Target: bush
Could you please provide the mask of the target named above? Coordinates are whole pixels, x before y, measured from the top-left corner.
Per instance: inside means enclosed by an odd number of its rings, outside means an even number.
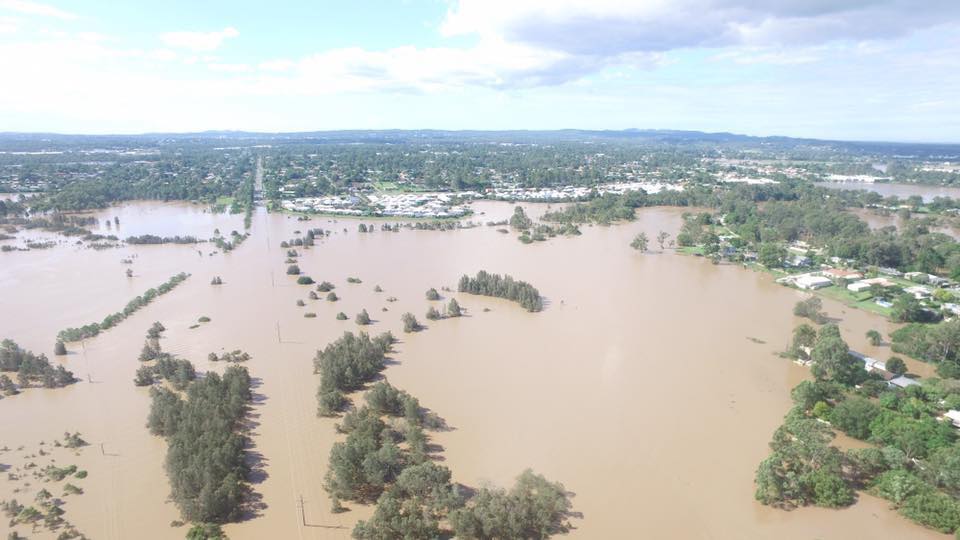
[[[426,295],[426,299],[430,301],[435,301],[440,300],[440,296],[438,292],[435,288],[431,288],[427,290]]]
[[[336,315],[336,319],[339,320],[347,320],[348,318],[346,314],[342,312],[340,312]]]
[[[905,362],[900,357],[892,356],[885,364],[886,370],[890,373],[896,376],[904,375],[907,371],[907,367]]]
[[[371,320],[366,310],[364,308],[361,312],[356,315],[355,320],[356,324],[361,325],[367,325],[371,324]]]
[[[338,295],[334,292],[329,292],[326,297],[326,300],[331,302],[335,302],[339,300]]]
[[[841,402],[835,407],[830,415],[829,419],[833,425],[848,435],[861,440],[867,440],[871,434],[870,426],[872,422],[881,412],[881,408],[869,400],[857,397],[851,397]]]
[[[826,323],[828,319],[822,312],[822,303],[821,299],[815,296],[810,297],[810,298],[797,302],[793,310],[793,315],[800,317],[805,317],[818,324],[822,324]]]
[[[335,287],[334,285],[327,281],[322,281],[317,287],[317,291],[320,292],[328,292],[332,291]]]
[[[304,275],[300,275],[297,279],[297,284],[302,285],[309,285],[314,283],[314,281],[311,277]]]
[[[439,312],[436,308],[431,306],[427,311],[425,315],[428,320],[438,320],[441,318],[441,314]]]
[[[451,299],[447,307],[447,317],[459,317],[463,314],[460,306],[456,299],[451,298]]]
[[[548,482],[544,477],[527,470],[518,478],[514,487],[508,492],[503,490],[483,488],[471,500],[468,505],[451,513],[450,521],[457,538],[546,538],[553,535],[568,532],[570,527],[566,520],[571,505],[565,489],[561,484]]]
[[[402,315],[401,319],[403,324],[403,328],[404,332],[409,333],[416,332],[423,329],[412,313],[407,312]]]
[[[298,265],[294,264],[290,264],[292,265],[289,265],[286,271],[287,276],[288,275],[298,275],[302,272],[301,271]]]

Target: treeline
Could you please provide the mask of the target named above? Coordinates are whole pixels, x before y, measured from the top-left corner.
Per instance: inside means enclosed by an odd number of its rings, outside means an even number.
[[[139,156],[137,160],[117,159],[105,167],[99,160],[95,163],[77,163],[78,169],[43,176],[52,183],[47,193],[30,199],[28,203],[33,212],[42,212],[52,210],[71,211],[105,207],[116,202],[140,199],[168,201],[173,200],[203,201],[212,203],[219,197],[239,195],[243,182],[253,175],[253,158],[248,150],[220,151],[197,147],[192,148],[180,147],[170,153],[162,152],[157,155]],[[74,154],[73,159],[78,160],[83,158]],[[30,173],[24,170],[21,175]]]
[[[129,244],[139,245],[154,244],[164,244],[168,243],[181,244],[195,244],[202,241],[193,236],[178,236],[162,237],[150,234],[145,234],[137,236],[130,236],[126,238],[125,242]]]
[[[862,362],[852,357],[834,325],[824,326],[818,334],[805,324],[795,330],[792,351],[810,350],[815,380],[803,382],[791,391],[794,405],[770,443],[771,455],[761,463],[756,476],[756,498],[765,504],[789,507],[810,504],[828,507],[842,507],[853,503],[855,490],[862,489],[891,501],[896,509],[911,520],[942,532],[952,533],[960,529],[960,467],[960,451],[955,427],[939,418],[947,409],[960,408],[960,382],[933,379],[903,388],[892,387],[875,373],[866,374]],[[837,429],[854,438],[872,443],[877,446],[843,451],[829,444],[835,436],[831,428]]]
[[[23,349],[10,339],[4,339],[0,344],[0,372],[11,373],[16,373],[17,386],[12,381],[7,374],[0,375],[0,391],[7,395],[13,395],[19,392],[17,385],[21,388],[38,385],[47,388],[56,388],[68,385],[76,381],[72,372],[65,369],[62,365],[53,366],[44,354],[38,355]]]
[[[211,240],[216,246],[224,252],[229,252],[238,247],[249,237],[249,233],[241,234],[234,230],[230,234],[230,240],[227,240],[223,237],[219,235],[215,236]]]
[[[321,374],[321,381],[318,391],[318,414],[322,416],[331,416],[342,410],[350,402],[344,394],[358,389],[374,378],[384,367],[385,355],[390,349],[395,339],[389,331],[371,339],[368,334],[362,332],[356,335],[346,331],[339,339],[329,344],[322,350],[318,351],[314,359],[314,372]]]
[[[187,386],[185,398],[173,391],[163,388],[151,388],[152,402],[147,424],[152,434],[164,437],[168,443],[166,469],[171,485],[171,496],[184,518],[191,521],[220,523],[240,518],[245,495],[250,490],[247,482],[249,468],[244,459],[245,438],[242,425],[251,397],[251,380],[246,368],[234,365],[227,368],[222,376],[211,372]]]
[[[935,325],[928,325],[915,323],[903,326],[891,333],[892,343],[892,349],[896,352],[926,361],[936,365],[938,374],[943,377],[960,379],[960,320],[954,319]]]
[[[332,498],[334,511],[341,511],[340,500],[346,500],[364,503],[376,501],[376,509],[370,519],[358,522],[352,533],[354,538],[371,540],[387,538],[439,538],[454,535],[459,538],[543,538],[568,531],[569,496],[562,485],[550,482],[528,470],[521,474],[512,490],[484,488],[471,497],[458,485],[451,484],[451,470],[431,460],[425,431],[442,427],[442,421],[424,412],[417,399],[385,382],[379,382],[366,395],[366,405],[347,414],[338,429],[348,435],[345,441],[335,443],[332,449],[324,486]]]
[[[61,342],[71,342],[93,337],[97,335],[102,331],[108,330],[154,300],[157,297],[170,291],[190,276],[186,273],[179,273],[157,287],[149,289],[142,295],[136,297],[127,304],[122,311],[111,314],[98,323],[93,323],[77,328],[69,328],[59,332],[57,340]]]
[[[458,291],[473,294],[503,298],[517,302],[523,307],[531,312],[541,311],[543,307],[543,301],[538,290],[527,282],[514,280],[510,275],[491,274],[481,269],[473,279],[467,275],[462,276],[458,284]]]
[[[185,390],[196,377],[196,372],[192,363],[185,359],[177,358],[170,354],[161,352],[153,359],[157,361],[151,365],[143,365],[136,371],[134,382],[135,386],[146,386],[153,385],[158,379],[167,380],[176,390]]]

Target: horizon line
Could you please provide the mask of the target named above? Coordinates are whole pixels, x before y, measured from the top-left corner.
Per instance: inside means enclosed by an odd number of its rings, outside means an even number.
[[[808,141],[856,144],[932,145],[960,146],[960,141],[869,139],[838,139],[776,134],[757,135],[727,131],[706,131],[694,129],[656,128],[610,128],[596,129],[572,128],[539,129],[535,128],[489,129],[401,128],[348,128],[282,131],[231,129],[212,129],[196,131],[157,131],[93,133],[46,131],[0,131],[0,137],[21,136],[90,137],[123,137],[190,136],[224,134],[266,136],[288,136],[318,134],[395,132],[400,133],[430,132],[451,133],[513,133],[544,134],[569,132],[626,134],[633,133],[674,133],[697,134],[709,136],[726,136],[759,139],[787,139],[799,141]]]

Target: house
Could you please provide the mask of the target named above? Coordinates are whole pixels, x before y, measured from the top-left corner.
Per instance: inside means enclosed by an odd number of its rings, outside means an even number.
[[[888,279],[881,277],[872,278],[863,280],[861,282],[871,285],[878,285],[882,287],[887,288],[896,286],[896,283]]]
[[[918,381],[906,377],[901,375],[887,382],[892,387],[906,388],[915,385],[919,385]]]
[[[794,267],[806,267],[811,265],[812,261],[809,257],[798,255],[791,258],[787,261],[787,265]]]
[[[847,289],[854,293],[858,293],[870,289],[871,285],[862,281],[858,281],[847,285]]]
[[[893,268],[878,267],[877,271],[879,273],[895,277],[902,277],[903,273]]]
[[[887,373],[884,362],[874,359],[856,351],[850,350],[849,354],[864,363],[864,367],[867,372],[878,372],[882,375]]]
[[[954,427],[960,427],[960,411],[956,410],[949,410],[943,415],[945,419],[948,419],[952,423]]]
[[[918,285],[905,288],[904,291],[905,293],[913,295],[915,299],[920,299],[929,298],[933,291],[928,287],[922,285]]]
[[[805,274],[795,278],[794,282],[796,286],[802,289],[807,289],[812,290],[830,286],[833,284],[831,280],[825,277],[812,275],[813,274]]]
[[[863,276],[860,272],[853,270],[849,270],[834,268],[822,271],[823,276],[836,280],[842,279],[851,280],[860,280]]]

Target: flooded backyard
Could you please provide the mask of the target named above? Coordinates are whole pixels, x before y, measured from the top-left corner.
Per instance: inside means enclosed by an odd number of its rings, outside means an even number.
[[[667,252],[638,253],[628,245],[637,232],[677,234],[682,210],[669,208],[641,209],[635,222],[609,227],[582,227],[583,235],[527,245],[488,226],[452,231],[400,231],[357,233],[358,220],[315,217],[307,222],[257,209],[249,239],[233,252],[211,255],[214,244],[133,246],[97,251],[66,244],[49,249],[0,254],[0,336],[50,358],[58,330],[97,321],[178,272],[191,272],[189,280],[96,338],[69,345],[69,355],[59,358],[81,381],[62,390],[31,389],[0,402],[2,465],[23,466],[40,443],[78,430],[90,444],[77,455],[57,453],[58,464],[73,463],[88,471],[83,495],[70,497],[65,517],[92,539],[181,538],[187,530],[169,526],[179,518],[163,468],[166,443],[145,429],[150,395],[132,383],[146,329],[156,320],[166,325],[163,349],[193,362],[200,372],[223,368],[207,360],[208,353],[242,348],[253,356],[246,365],[256,381],[251,456],[256,472],[252,489],[260,504],[254,515],[224,528],[230,538],[348,538],[355,523],[373,509],[351,504],[349,512],[334,514],[322,485],[337,420],[317,417],[313,354],[345,331],[358,331],[352,315],[366,308],[374,322],[366,332],[391,331],[401,339],[383,376],[444,418],[452,429],[431,435],[455,481],[474,488],[490,484],[506,486],[528,466],[575,493],[572,538],[927,539],[948,537],[919,527],[888,509],[888,503],[863,494],[851,509],[805,508],[787,512],[763,506],[753,500],[754,469],[768,453],[767,443],[791,405],[789,392],[809,371],[777,356],[786,346],[797,323],[791,309],[802,293],[775,284],[770,275]],[[201,206],[134,203],[96,213],[100,222],[119,216],[121,236],[144,234],[210,236],[243,228],[242,216],[212,214]],[[481,270],[509,274],[534,284],[546,298],[546,309],[534,314],[503,300],[446,292],[467,309],[465,318],[424,321],[427,288],[455,287],[459,276]],[[310,289],[286,275],[282,242],[316,226],[334,232],[310,249],[300,249],[299,265],[306,275],[335,283],[340,302],[307,299]],[[885,360],[891,350],[866,344],[866,330],[891,331],[895,326],[880,317],[826,300],[824,304],[852,348]],[[513,210],[509,203],[481,202],[473,221],[505,219]],[[400,315],[410,310],[428,327],[417,334],[403,334]],[[0,499],[33,496],[13,494],[11,484],[0,479]],[[210,286],[213,276],[223,277],[223,286]],[[201,315],[212,321],[191,329]],[[346,322],[334,320],[340,310],[350,317]],[[532,216],[546,207],[527,205]]]

